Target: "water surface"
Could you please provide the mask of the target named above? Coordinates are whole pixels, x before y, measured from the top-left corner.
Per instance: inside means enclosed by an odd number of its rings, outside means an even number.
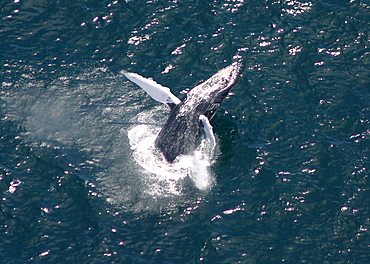
[[[1,2],[0,51],[1,66],[0,115],[0,256],[3,263],[319,263],[367,263],[370,256],[369,171],[370,103],[369,2],[365,1],[242,1],[30,1],[16,0]],[[150,139],[166,120],[168,109],[154,101],[119,73],[123,69],[155,79],[181,98],[181,92],[198,84],[232,62],[232,57],[237,53],[245,57],[242,76],[212,121],[218,147],[211,158],[194,158],[176,168],[145,166],[147,161],[137,144]]]

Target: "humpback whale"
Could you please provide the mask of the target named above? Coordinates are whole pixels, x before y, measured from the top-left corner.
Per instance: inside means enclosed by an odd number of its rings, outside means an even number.
[[[211,148],[213,149],[215,145],[215,139],[212,127],[209,121],[212,119],[220,105],[238,79],[242,66],[242,60],[241,56],[235,56],[232,64],[222,69],[205,81],[191,89],[182,101],[171,93],[169,88],[163,86],[151,79],[145,78],[136,73],[121,71],[130,81],[135,83],[156,101],[166,104],[172,109],[167,121],[159,133],[155,141],[155,146],[164,156],[167,161],[171,163],[181,154],[188,154],[195,150],[200,143],[203,136],[210,141]]]

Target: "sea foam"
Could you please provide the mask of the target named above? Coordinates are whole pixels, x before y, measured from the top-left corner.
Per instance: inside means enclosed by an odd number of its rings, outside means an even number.
[[[134,159],[140,166],[144,170],[143,175],[152,183],[146,192],[155,195],[173,195],[182,193],[182,184],[185,179],[189,177],[197,188],[201,190],[206,190],[211,187],[214,181],[210,167],[212,160],[212,153],[208,141],[203,139],[197,149],[192,153],[188,155],[181,155],[172,163],[167,162],[162,154],[154,147],[154,142],[162,126],[155,124],[155,115],[159,112],[158,108],[153,108],[152,110],[144,111],[138,114],[132,121],[138,123],[132,126],[128,130],[128,136]]]

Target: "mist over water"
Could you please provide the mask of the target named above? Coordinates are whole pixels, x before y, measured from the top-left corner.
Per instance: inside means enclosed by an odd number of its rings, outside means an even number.
[[[11,118],[24,123],[25,132],[24,136],[26,141],[32,146],[42,146],[52,148],[71,148],[89,154],[89,160],[70,160],[66,169],[72,170],[84,164],[89,164],[101,169],[96,178],[89,178],[100,193],[108,202],[135,211],[165,209],[176,204],[176,198],[180,204],[185,200],[181,196],[185,194],[188,187],[192,185],[202,191],[208,191],[215,181],[210,168],[213,155],[205,139],[192,155],[183,155],[172,164],[168,163],[163,156],[154,146],[154,141],[162,126],[168,117],[170,109],[166,106],[151,102],[151,98],[121,75],[115,76],[104,68],[99,68],[88,71],[76,76],[63,76],[53,81],[48,91],[42,91],[42,85],[35,80],[21,84],[32,88],[31,95],[28,90],[6,97],[8,110],[12,113]],[[149,107],[134,101],[147,102]],[[39,87],[40,91],[34,91]]]

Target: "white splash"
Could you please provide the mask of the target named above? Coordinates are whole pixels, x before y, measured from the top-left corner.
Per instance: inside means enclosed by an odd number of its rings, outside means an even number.
[[[212,153],[209,144],[207,140],[203,140],[197,150],[191,155],[181,155],[172,163],[168,163],[160,152],[154,147],[154,142],[161,128],[159,125],[154,125],[154,116],[159,114],[158,108],[154,108],[153,110],[145,111],[136,116],[134,119],[137,124],[130,127],[128,131],[128,136],[135,161],[144,169],[142,176],[147,183],[148,188],[144,191],[150,195],[159,196],[178,195],[182,194],[184,181],[188,177],[191,179],[196,187],[201,190],[206,190],[210,188],[214,182],[210,168]]]

